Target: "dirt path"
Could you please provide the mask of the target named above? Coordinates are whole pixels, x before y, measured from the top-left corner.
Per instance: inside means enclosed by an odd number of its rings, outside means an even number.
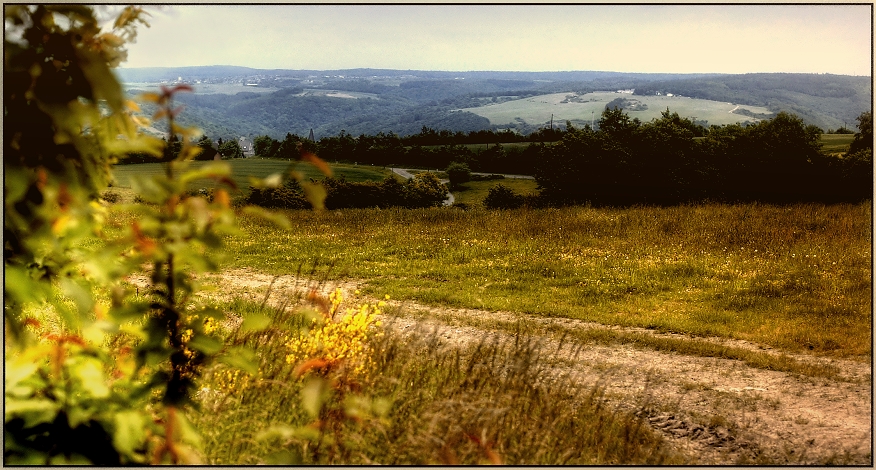
[[[645,419],[679,449],[696,459],[691,464],[872,464],[872,364],[824,358],[807,355],[792,355],[799,362],[834,366],[839,371],[834,379],[816,378],[749,367],[741,361],[667,353],[626,345],[560,344],[555,336],[543,336],[542,340],[553,368],[586,389],[597,383],[604,387],[606,404],[617,409],[634,412]],[[470,345],[492,334],[511,334],[471,326],[489,321],[514,322],[521,318],[562,329],[603,328],[693,340],[683,335],[668,335],[642,329],[611,327],[574,320],[540,318],[509,312],[495,312],[467,309],[452,309],[391,301],[389,311],[398,313],[386,323],[398,331],[422,331],[419,327],[435,330],[448,347]],[[275,277],[244,269],[225,272],[210,283],[221,287],[211,294],[222,297],[238,295],[262,302],[271,285],[268,302],[274,304],[314,285],[293,276]],[[768,347],[747,342],[714,338],[706,340],[772,354],[783,354]],[[348,299],[364,283],[344,282],[315,286],[324,292],[340,287]]]

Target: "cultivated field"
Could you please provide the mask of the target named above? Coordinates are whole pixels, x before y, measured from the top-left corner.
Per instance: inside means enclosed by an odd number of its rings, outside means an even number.
[[[668,108],[684,117],[694,117],[699,120],[707,120],[710,125],[723,125],[757,119],[733,113],[737,109],[746,109],[757,114],[771,114],[768,109],[760,107],[675,96],[642,96],[612,92],[597,92],[578,95],[572,92],[543,95],[472,108],[462,109],[489,119],[491,124],[499,125],[517,122],[521,120],[528,124],[539,125],[548,123],[553,113],[554,123],[563,123],[568,119],[578,126],[598,120],[607,103],[617,98],[625,98],[638,101],[648,106],[644,111],[625,110],[631,118],[637,118],[644,122],[660,117],[660,113]]]

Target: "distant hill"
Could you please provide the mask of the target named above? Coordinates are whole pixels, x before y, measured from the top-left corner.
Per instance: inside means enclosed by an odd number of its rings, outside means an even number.
[[[853,126],[857,116],[871,108],[872,79],[867,77],[820,74],[795,74],[773,73],[717,76],[713,77],[660,81],[640,84],[634,92],[638,95],[652,95],[659,92],[672,93],[689,97],[766,107],[774,112],[787,111],[797,115],[809,123],[825,129],[836,129],[844,125],[848,127]]]
[[[804,74],[758,74],[736,75],[706,74],[651,74],[596,71],[532,72],[477,71],[467,72],[373,69],[317,70],[275,70],[230,66],[199,66],[189,67],[117,69],[119,76],[133,94],[135,86],[142,91],[160,83],[184,82],[194,84],[197,94],[178,96],[187,109],[181,116],[182,123],[200,126],[211,139],[266,134],[280,139],[287,133],[307,135],[312,128],[317,138],[336,134],[342,130],[355,135],[393,132],[400,135],[416,134],[425,126],[439,130],[470,131],[511,127],[522,133],[532,132],[540,126],[525,122],[491,123],[489,119],[461,110],[556,93],[585,93],[634,89],[636,95],[668,94],[747,105],[774,112],[789,111],[826,130],[852,126],[860,112],[870,109],[871,82],[869,77]],[[740,113],[740,122],[747,119]]]

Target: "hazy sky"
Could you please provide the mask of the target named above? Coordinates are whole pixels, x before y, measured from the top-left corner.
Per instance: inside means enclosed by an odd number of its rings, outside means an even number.
[[[483,70],[510,71],[546,71],[591,70],[627,72],[711,73],[798,72],[870,75],[871,65],[871,10],[869,5],[512,5],[431,5],[269,5],[149,6],[151,28],[140,27],[137,43],[130,46],[127,67],[207,65],[235,65],[259,68],[314,69],[376,68],[462,71]]]

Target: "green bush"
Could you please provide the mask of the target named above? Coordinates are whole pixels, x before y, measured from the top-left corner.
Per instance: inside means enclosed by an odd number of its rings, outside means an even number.
[[[512,189],[502,184],[497,184],[489,189],[488,195],[483,202],[484,206],[489,209],[511,209],[520,207],[524,205],[525,200],[524,196],[514,193]]]

